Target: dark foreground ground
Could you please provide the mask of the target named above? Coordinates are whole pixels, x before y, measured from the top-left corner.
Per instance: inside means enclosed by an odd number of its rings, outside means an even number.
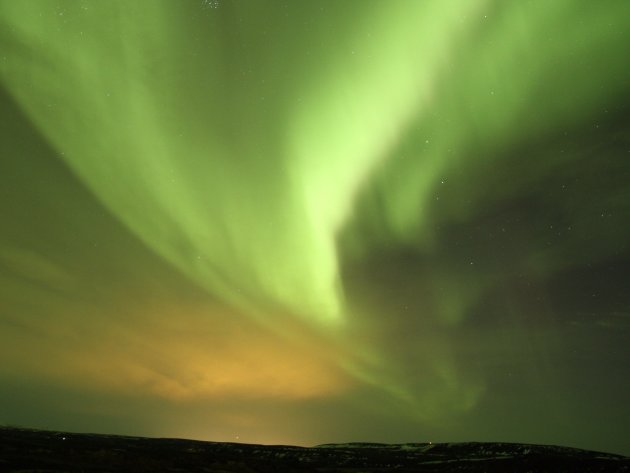
[[[158,439],[90,434],[80,434],[12,428],[0,428],[0,472],[41,473],[68,472],[259,472],[431,472],[630,472],[630,458],[614,455],[560,447],[497,443],[421,444],[331,444],[311,448],[288,446],[269,446],[229,443],[206,442],[176,439]]]

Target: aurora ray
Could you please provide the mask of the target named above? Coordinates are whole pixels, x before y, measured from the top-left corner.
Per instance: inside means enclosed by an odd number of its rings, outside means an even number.
[[[410,419],[408,426],[435,426],[480,415],[494,392],[509,391],[512,382],[496,381],[495,367],[501,359],[533,384],[560,383],[547,359],[579,340],[590,340],[581,327],[583,310],[564,293],[579,294],[571,274],[579,274],[600,292],[598,271],[622,275],[627,255],[629,205],[627,143],[628,66],[624,56],[630,41],[630,3],[621,0],[579,5],[568,0],[540,1],[315,2],[173,1],[0,0],[0,83],[16,107],[31,123],[6,134],[7,155],[29,141],[19,133],[36,135],[46,143],[21,159],[6,159],[6,220],[16,233],[6,232],[0,254],[8,315],[5,353],[15,353],[21,335],[35,345],[34,327],[48,309],[76,328],[84,310],[104,319],[112,310],[103,293],[128,302],[127,318],[103,331],[113,340],[117,331],[131,334],[113,368],[105,368],[109,341],[85,359],[62,353],[56,341],[40,344],[79,377],[99,366],[109,375],[87,379],[105,389],[127,391],[112,373],[125,372],[124,379],[158,397],[182,400],[232,395],[282,397],[265,379],[283,387],[289,399],[350,398],[369,410],[385,402],[392,417]],[[593,305],[594,322],[628,330],[622,277],[605,276],[611,300]],[[60,241],[74,241],[74,251],[31,237],[43,222],[22,222],[24,212],[46,215],[43,194],[48,188],[61,209],[59,224],[43,219]],[[113,239],[91,262],[109,268],[108,277],[89,276],[80,235],[95,236],[97,226]],[[118,277],[166,288],[160,309],[144,291],[139,304],[116,281]],[[144,356],[133,346],[150,311],[158,314],[145,344],[165,346]],[[60,182],[39,185],[29,198],[16,183],[26,182],[29,168],[41,183],[50,169]],[[68,380],[67,376],[28,364],[35,377]],[[129,271],[135,260],[141,268],[133,276],[117,274],[112,260]],[[89,342],[76,342],[80,353],[89,353]],[[62,229],[64,224],[80,230],[75,238]],[[305,377],[299,366],[310,366],[314,379]],[[46,302],[32,307],[29,293]],[[79,194],[86,204],[69,203]],[[12,208],[12,197],[26,212]],[[184,326],[167,322],[180,317]],[[92,282],[77,282],[79,273]]]

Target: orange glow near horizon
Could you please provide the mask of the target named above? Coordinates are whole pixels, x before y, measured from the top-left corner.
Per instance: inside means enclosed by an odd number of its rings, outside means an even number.
[[[133,396],[148,395],[179,402],[232,398],[297,400],[329,396],[345,391],[350,382],[334,364],[309,347],[313,343],[292,343],[269,332],[237,314],[219,316],[214,312],[211,317],[201,309],[187,310],[186,317],[177,317],[181,310],[160,309],[161,315],[145,308],[142,314],[124,318],[100,330],[84,326],[78,317],[66,320],[63,331],[50,326],[48,343],[24,331],[18,336],[10,330],[0,335],[0,354],[16,353],[17,344],[32,354],[2,369],[6,372],[27,373],[65,385],[85,387]]]

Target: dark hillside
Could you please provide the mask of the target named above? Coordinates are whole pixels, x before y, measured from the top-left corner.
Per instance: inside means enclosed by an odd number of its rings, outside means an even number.
[[[90,434],[82,434],[11,428],[0,428],[0,472],[43,473],[80,472],[217,472],[356,472],[524,472],[630,472],[630,458],[614,455],[562,447],[497,443],[421,444],[329,444],[316,447],[274,446],[211,442],[176,439],[161,439]]]

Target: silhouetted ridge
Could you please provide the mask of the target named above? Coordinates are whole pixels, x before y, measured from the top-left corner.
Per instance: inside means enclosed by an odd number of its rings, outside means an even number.
[[[382,472],[386,471],[409,472],[582,472],[587,473],[630,472],[630,458],[618,455],[554,446],[501,443],[417,443],[395,444],[364,443],[326,444],[315,447],[275,446],[109,435],[71,433],[0,427],[0,472],[37,472],[41,473],[82,472],[201,472],[205,473],[300,472]]]

